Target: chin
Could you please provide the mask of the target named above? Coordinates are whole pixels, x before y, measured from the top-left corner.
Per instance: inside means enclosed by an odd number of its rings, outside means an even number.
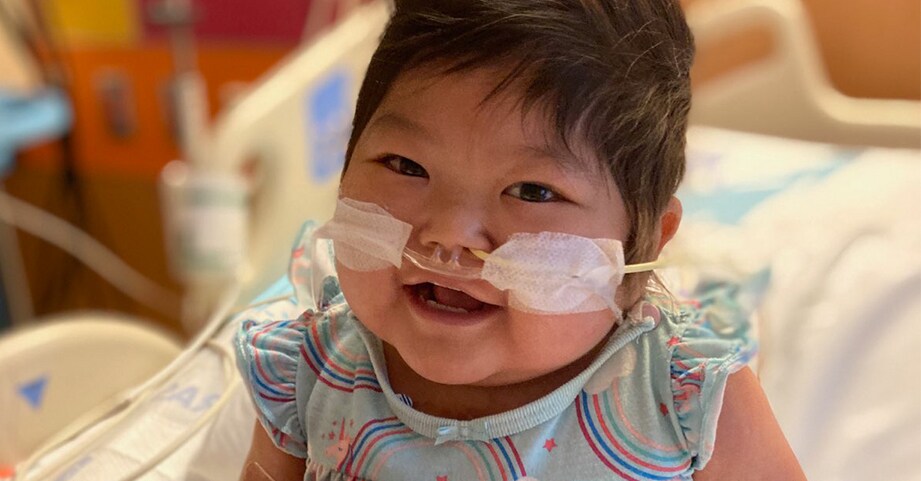
[[[400,353],[406,363],[415,373],[429,381],[439,384],[457,386],[465,385],[472,386],[484,386],[500,384],[494,381],[498,370],[491,368],[483,362],[482,358],[478,358],[471,353],[460,356],[446,356],[444,351],[435,353]],[[468,362],[472,359],[479,359],[476,363]]]

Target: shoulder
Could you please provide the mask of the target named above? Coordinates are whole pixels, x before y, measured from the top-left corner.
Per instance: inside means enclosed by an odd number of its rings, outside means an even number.
[[[710,461],[705,468],[694,475],[696,481],[732,479],[767,480],[805,480],[804,475],[776,420],[757,378],[749,368],[745,368],[728,377],[718,422],[715,447]]]
[[[693,469],[702,469],[711,459],[717,434],[717,423],[727,385],[732,374],[745,368],[758,349],[752,337],[748,311],[728,296],[713,296],[691,301],[658,300],[661,320],[647,342],[654,364],[651,371],[659,373],[659,384],[671,394],[670,409],[674,415],[676,432],[693,458]]]
[[[750,319],[753,306],[745,287],[737,284],[714,284],[699,292],[696,300],[679,303],[680,308],[667,311],[659,336],[667,346],[673,403],[682,435],[694,458],[694,480],[750,479],[755,480],[804,480],[803,474],[779,427],[758,380],[747,364],[757,351]]]
[[[661,319],[654,336],[667,351],[666,358],[679,367],[683,364],[689,367],[705,365],[712,369],[735,372],[748,363],[757,351],[751,319],[753,308],[738,300],[735,285],[714,287],[694,299],[679,300],[671,297],[654,297],[650,302],[658,307]]]
[[[348,305],[343,302],[329,306],[322,311],[307,310],[294,320],[264,321],[244,320],[235,338],[235,345],[239,367],[244,376],[259,385],[269,386],[277,384],[302,383],[312,384],[318,380],[327,383],[343,383],[350,384],[354,381],[357,361],[368,358],[367,350]]]
[[[333,390],[349,393],[366,388],[380,393],[381,389],[371,362],[369,350],[362,337],[358,324],[351,311],[344,302],[330,307],[320,318],[310,322],[305,326],[304,339],[300,355],[306,370],[302,378],[312,383],[318,382]]]
[[[757,352],[757,343],[754,339],[748,311],[729,298],[711,299],[679,300],[668,298],[652,298],[646,302],[658,308],[657,326],[644,338],[645,348],[650,351],[651,361],[661,365],[659,370],[666,370],[675,388],[692,380],[699,381],[701,389],[707,380],[725,382],[725,376],[737,371],[749,363]]]
[[[357,382],[358,373],[352,361],[364,347],[352,322],[349,307],[342,302],[320,312],[308,310],[295,319],[270,321],[244,320],[234,339],[238,369],[254,403],[260,421],[277,446],[292,455],[303,458],[307,452],[306,420],[301,416],[315,389],[320,385],[350,393]]]

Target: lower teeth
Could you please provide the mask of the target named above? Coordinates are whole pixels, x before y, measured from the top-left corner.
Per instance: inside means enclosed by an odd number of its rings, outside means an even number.
[[[430,299],[424,299],[426,303],[434,308],[451,312],[465,314],[470,312],[462,308],[444,305],[437,302],[437,301]]]

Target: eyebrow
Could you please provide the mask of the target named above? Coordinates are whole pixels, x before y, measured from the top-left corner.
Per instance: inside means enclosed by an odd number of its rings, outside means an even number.
[[[388,111],[374,119],[367,130],[389,129],[396,130],[408,134],[424,138],[437,144],[440,138],[423,125],[395,112]]]
[[[522,145],[519,150],[522,154],[546,159],[550,160],[566,172],[583,176],[593,180],[597,180],[599,172],[598,166],[589,161],[578,156],[568,148],[548,140],[546,143],[533,145],[529,144]]]

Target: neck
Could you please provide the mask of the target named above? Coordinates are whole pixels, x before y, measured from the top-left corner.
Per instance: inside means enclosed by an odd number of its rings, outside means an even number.
[[[408,396],[412,399],[415,410],[434,416],[460,420],[470,420],[506,412],[525,405],[547,395],[576,376],[589,366],[606,343],[607,338],[581,357],[572,363],[557,370],[529,380],[510,385],[495,386],[449,385],[432,382],[414,372],[405,362],[395,348],[384,342],[383,347],[389,381],[394,391]]]

